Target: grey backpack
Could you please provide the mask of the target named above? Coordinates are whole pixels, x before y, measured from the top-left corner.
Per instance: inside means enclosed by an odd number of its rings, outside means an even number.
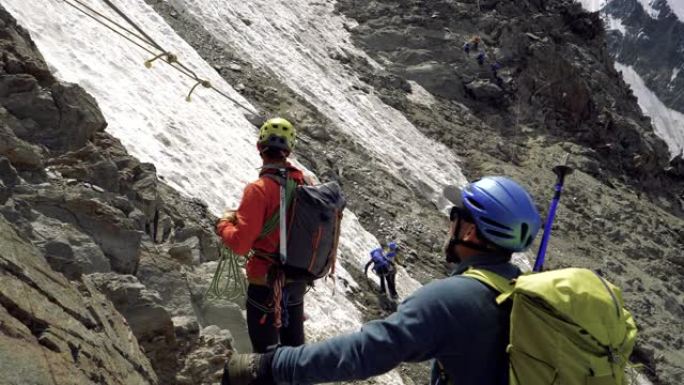
[[[265,236],[275,230],[276,225],[280,225],[280,251],[271,258],[278,261],[289,278],[299,278],[309,280],[321,278],[330,272],[334,270],[342,216],[346,203],[341,188],[337,182],[329,182],[317,185],[299,185],[292,179],[287,177],[286,170],[278,170],[277,174],[265,173],[261,175],[276,181],[280,186],[280,209],[265,224],[260,236]]]

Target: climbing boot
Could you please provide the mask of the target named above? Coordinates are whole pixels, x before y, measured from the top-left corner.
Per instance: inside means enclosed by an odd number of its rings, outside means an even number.
[[[271,364],[273,357],[273,352],[265,354],[233,354],[226,365],[225,364],[221,385],[275,385],[271,372]]]

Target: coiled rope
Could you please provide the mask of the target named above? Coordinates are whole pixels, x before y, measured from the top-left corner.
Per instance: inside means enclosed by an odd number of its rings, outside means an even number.
[[[186,101],[191,101],[191,97],[197,87],[201,85],[205,88],[209,88],[213,90],[236,105],[253,114],[259,114],[254,109],[246,106],[214,86],[209,80],[200,78],[196,73],[181,62],[176,55],[165,49],[155,41],[141,28],[135,23],[122,11],[109,0],[103,0],[105,4],[127,22],[134,30],[119,23],[108,16],[96,10],[81,0],[60,0],[120,36],[132,44],[153,56],[144,62],[145,68],[151,68],[153,62],[160,59],[182,74],[196,82],[195,83],[186,97]]]
[[[246,287],[245,280],[241,265],[242,257],[237,255],[221,244],[220,248],[218,264],[211,283],[204,296],[205,299],[214,298],[227,299],[234,302],[239,299],[244,297],[246,293]]]

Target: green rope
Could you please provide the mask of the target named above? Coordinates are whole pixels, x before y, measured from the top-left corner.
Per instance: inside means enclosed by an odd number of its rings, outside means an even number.
[[[221,245],[219,253],[220,254],[216,270],[211,283],[204,295],[205,299],[214,298],[222,298],[231,301],[235,301],[244,297],[246,293],[246,285],[244,276],[242,272],[241,261],[243,257],[235,254],[229,249]]]

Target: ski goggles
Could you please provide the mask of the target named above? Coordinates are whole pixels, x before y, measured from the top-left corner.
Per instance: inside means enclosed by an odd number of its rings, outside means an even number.
[[[473,222],[473,218],[469,211],[462,207],[454,206],[453,205],[449,212],[449,219],[452,223],[460,219],[462,219],[469,222]]]
[[[473,222],[473,218],[471,214],[464,206],[462,198],[462,193],[461,189],[455,186],[446,186],[443,191],[443,195],[447,200],[453,204],[449,212],[449,218],[451,222],[457,221],[459,219],[465,220],[469,222]]]

